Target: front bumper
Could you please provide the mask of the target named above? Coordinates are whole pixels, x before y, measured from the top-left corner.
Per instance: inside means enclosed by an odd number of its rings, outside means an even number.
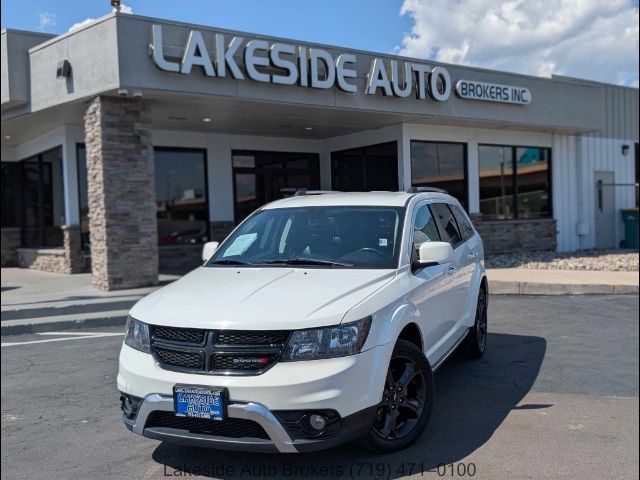
[[[341,419],[341,426],[338,434],[327,437],[293,439],[275,415],[265,407],[257,403],[233,403],[227,406],[227,418],[248,420],[255,422],[265,431],[269,438],[236,438],[196,433],[187,430],[155,426],[147,427],[147,421],[153,412],[173,412],[174,402],[172,397],[158,394],[150,394],[140,404],[136,417],[131,419],[123,415],[124,424],[133,432],[154,439],[195,446],[210,447],[225,450],[246,450],[268,452],[293,453],[315,451],[333,447],[362,437],[372,428],[377,409],[376,405]]]
[[[204,375],[162,370],[152,356],[123,345],[117,382],[119,390],[124,394],[142,399],[137,414],[132,420],[124,416],[125,425],[133,432],[156,439],[192,445],[207,446],[222,449],[273,451],[286,453],[319,450],[339,445],[363,436],[370,430],[381,398],[392,345],[379,346],[352,356],[314,361],[280,362],[264,373],[256,376],[238,376]],[[173,412],[173,388],[176,384],[189,385],[202,385],[227,388],[229,400],[227,418],[249,420],[260,425],[266,434],[265,438],[219,436],[197,433],[187,428],[170,428],[147,423],[153,412]],[[309,412],[333,410],[339,423],[331,434],[314,438],[293,433],[289,423],[282,418],[294,412]]]

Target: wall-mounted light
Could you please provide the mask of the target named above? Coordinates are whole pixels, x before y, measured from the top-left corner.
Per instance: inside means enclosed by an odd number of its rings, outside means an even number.
[[[56,78],[60,79],[61,78],[67,78],[71,77],[71,66],[69,61],[65,59],[58,62],[57,67],[56,74]]]
[[[10,140],[8,139],[11,139],[11,135],[6,135],[5,134],[4,139]]]
[[[211,118],[207,117],[206,117],[201,120],[206,123],[207,123],[211,122]]]
[[[630,150],[630,146],[627,144],[623,144],[621,149],[623,157],[628,155]]]

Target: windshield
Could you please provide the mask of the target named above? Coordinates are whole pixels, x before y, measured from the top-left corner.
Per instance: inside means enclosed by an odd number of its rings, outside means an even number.
[[[219,247],[206,266],[232,265],[243,266],[279,266],[296,265],[323,268],[371,268],[388,269],[397,267],[398,252],[401,244],[401,232],[404,209],[393,207],[373,207],[342,206],[338,207],[281,208],[261,210],[250,217]]]

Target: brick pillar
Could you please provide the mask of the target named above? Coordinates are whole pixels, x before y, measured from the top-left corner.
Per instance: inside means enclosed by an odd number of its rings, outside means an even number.
[[[88,185],[89,221],[91,248],[92,277],[94,285],[103,290],[113,290],[158,284],[158,256],[153,147],[151,141],[151,121],[148,109],[143,101],[101,96],[90,101],[84,116]]]
[[[82,249],[81,232],[79,226],[62,225],[64,254],[69,274],[82,273],[85,271],[85,256]]]

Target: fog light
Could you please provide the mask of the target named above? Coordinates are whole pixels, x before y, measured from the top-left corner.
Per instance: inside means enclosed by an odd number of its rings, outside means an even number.
[[[121,409],[126,418],[132,419],[136,417],[141,402],[140,398],[128,395],[121,394],[120,399],[121,405]]]
[[[326,420],[322,415],[314,414],[309,417],[309,423],[314,430],[320,431],[324,429],[326,425]]]

